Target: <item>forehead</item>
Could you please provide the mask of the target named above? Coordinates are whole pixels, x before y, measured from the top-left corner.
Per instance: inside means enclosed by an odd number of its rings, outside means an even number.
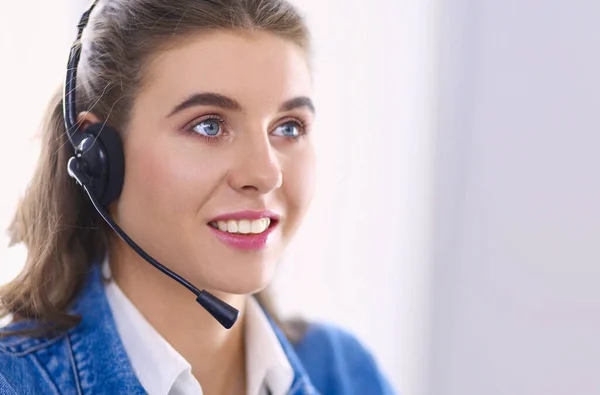
[[[305,52],[293,42],[266,32],[247,32],[219,31],[191,36],[171,49],[160,51],[147,66],[144,85],[140,93],[144,95],[160,97],[161,101],[171,103],[201,91],[218,93],[234,97],[245,107],[271,105],[276,106],[291,97],[300,96],[311,96],[311,77]]]

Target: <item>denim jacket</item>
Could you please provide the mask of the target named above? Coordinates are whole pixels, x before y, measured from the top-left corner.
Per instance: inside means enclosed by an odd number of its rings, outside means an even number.
[[[76,299],[70,311],[83,317],[81,323],[66,332],[39,338],[12,336],[0,338],[0,394],[146,394],[134,373],[123,345],[120,340],[104,290],[100,267],[95,264],[82,291]],[[292,345],[285,337],[280,329],[270,320],[294,371],[294,380],[289,395],[342,395],[394,395],[393,390],[387,380],[383,377],[370,353],[350,334],[334,327],[320,324],[312,324],[301,341]],[[6,328],[15,329],[28,325],[28,323],[11,324]]]

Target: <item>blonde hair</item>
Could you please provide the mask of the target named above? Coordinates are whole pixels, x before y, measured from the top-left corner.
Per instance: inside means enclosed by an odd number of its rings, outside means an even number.
[[[80,42],[82,53],[78,69],[78,111],[90,110],[118,130],[126,130],[129,114],[136,92],[143,83],[146,65],[151,57],[174,42],[199,33],[218,30],[261,31],[272,33],[295,43],[309,55],[309,32],[302,18],[294,7],[284,0],[105,0],[97,4]],[[34,320],[42,325],[38,329],[4,334],[42,335],[49,330],[66,330],[78,324],[81,318],[70,314],[66,311],[80,289],[92,262],[101,258],[106,250],[111,230],[105,225],[83,193],[67,175],[66,164],[73,151],[67,140],[62,111],[62,96],[58,92],[50,102],[42,127],[42,149],[35,172],[9,228],[11,244],[24,243],[27,248],[27,259],[23,270],[13,281],[0,289],[0,318],[12,315],[17,319]],[[264,291],[256,296],[265,309],[279,322],[271,300]]]

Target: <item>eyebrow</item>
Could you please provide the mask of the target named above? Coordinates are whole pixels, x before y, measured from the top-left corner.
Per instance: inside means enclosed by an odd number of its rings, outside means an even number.
[[[168,117],[175,115],[177,113],[192,107],[199,106],[212,106],[231,111],[241,112],[243,108],[239,102],[229,97],[215,93],[207,92],[205,93],[197,93],[192,95],[179,104],[169,113]],[[297,108],[308,108],[314,115],[315,111],[315,107],[311,99],[305,96],[299,96],[286,101],[280,106],[279,111],[290,111]]]

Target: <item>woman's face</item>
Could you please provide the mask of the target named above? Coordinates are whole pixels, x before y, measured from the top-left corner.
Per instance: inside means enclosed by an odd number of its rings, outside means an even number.
[[[314,176],[314,155],[310,130],[314,116],[311,101],[311,79],[305,53],[292,42],[267,33],[237,33],[224,31],[196,36],[171,50],[159,53],[148,66],[144,83],[137,95],[124,139],[126,171],[122,194],[113,210],[117,220],[133,239],[157,259],[201,288],[230,293],[245,294],[259,291],[270,281],[283,250],[295,232],[312,197]]]

